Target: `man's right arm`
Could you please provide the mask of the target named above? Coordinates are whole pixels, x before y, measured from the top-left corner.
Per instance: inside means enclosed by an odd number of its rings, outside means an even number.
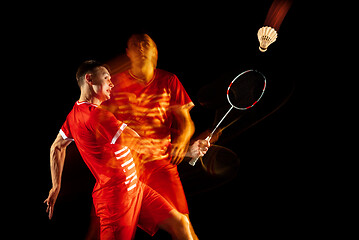
[[[47,204],[47,206],[48,206],[46,211],[49,213],[49,219],[51,219],[53,214],[54,205],[55,203],[61,187],[61,178],[65,159],[66,151],[67,146],[73,141],[67,139],[63,139],[63,138],[60,133],[59,133],[56,138],[51,147],[50,152],[50,165],[52,181],[52,187],[49,193],[49,194],[48,198],[43,202]]]

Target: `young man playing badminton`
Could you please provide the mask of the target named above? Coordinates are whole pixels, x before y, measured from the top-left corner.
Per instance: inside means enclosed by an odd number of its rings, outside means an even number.
[[[176,210],[160,195],[138,179],[135,161],[131,153],[131,149],[144,151],[151,146],[151,141],[143,140],[139,138],[137,133],[131,129],[124,123],[120,121],[111,113],[98,106],[104,101],[109,99],[111,90],[113,86],[109,72],[104,66],[94,61],[86,61],[78,69],[76,77],[81,90],[81,97],[75,104],[51,147],[50,162],[52,181],[52,187],[46,200],[47,210],[50,220],[53,215],[54,207],[61,185],[61,177],[64,164],[66,147],[74,140],[83,159],[96,179],[96,184],[92,193],[96,214],[100,217],[101,239],[115,239],[128,240],[133,239],[137,224],[152,236],[158,227],[167,231],[176,239],[192,239],[187,218]]]
[[[123,121],[142,136],[153,139],[157,149],[164,149],[163,154],[159,156],[142,154],[140,158],[143,169],[142,180],[168,200],[179,212],[184,214],[188,217],[189,212],[184,192],[177,169],[177,165],[182,161],[188,148],[189,142],[194,132],[194,125],[191,119],[189,111],[194,105],[176,75],[156,68],[158,54],[155,42],[146,34],[134,34],[128,39],[126,52],[131,62],[131,68],[127,71],[116,74],[113,77],[115,85],[112,98],[103,104],[119,119],[127,119]],[[200,140],[195,142],[189,149],[199,148],[208,149],[210,143],[204,140]],[[193,239],[198,239],[191,224],[190,225]],[[176,122],[176,128],[173,127]]]

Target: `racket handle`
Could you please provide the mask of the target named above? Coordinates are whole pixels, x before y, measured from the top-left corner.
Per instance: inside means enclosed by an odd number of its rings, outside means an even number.
[[[195,158],[192,158],[189,162],[190,165],[193,166],[194,166],[199,158],[199,157]]]
[[[192,158],[189,162],[190,165],[193,166],[194,166],[199,158],[199,157],[195,158]],[[207,136],[205,140],[208,141],[210,141],[211,137],[212,139],[213,132],[208,136]]]

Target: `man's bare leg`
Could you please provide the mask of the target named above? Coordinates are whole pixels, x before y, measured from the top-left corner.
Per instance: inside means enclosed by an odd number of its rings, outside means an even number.
[[[189,220],[188,219],[185,215],[180,213],[176,210],[172,210],[170,213],[172,216],[168,218],[160,223],[159,223],[158,227],[166,231],[171,234],[172,238],[175,240],[193,240],[190,228]]]

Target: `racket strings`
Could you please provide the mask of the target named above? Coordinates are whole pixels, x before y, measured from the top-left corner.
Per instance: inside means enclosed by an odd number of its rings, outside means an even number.
[[[227,91],[227,95],[228,99],[233,106],[237,108],[244,109],[250,108],[258,102],[262,95],[264,91],[265,85],[265,80],[264,76],[260,73],[256,71],[251,70],[237,77],[230,85]]]

